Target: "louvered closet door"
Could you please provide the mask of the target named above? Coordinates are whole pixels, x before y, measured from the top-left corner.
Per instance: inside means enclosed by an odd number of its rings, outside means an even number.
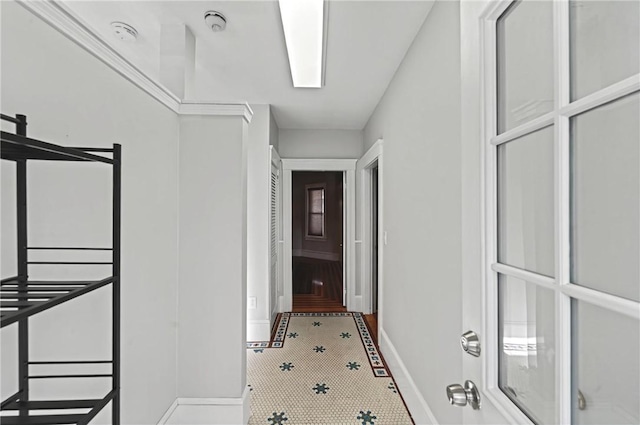
[[[270,284],[271,308],[273,309],[277,301],[277,286],[278,242],[278,236],[279,232],[278,225],[278,217],[279,211],[278,207],[279,197],[279,172],[276,166],[271,164],[270,212]]]

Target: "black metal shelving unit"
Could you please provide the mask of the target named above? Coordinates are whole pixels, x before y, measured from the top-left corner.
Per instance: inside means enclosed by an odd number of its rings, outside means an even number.
[[[18,392],[1,402],[0,411],[11,411],[11,416],[0,416],[3,425],[24,424],[88,424],[108,403],[112,402],[112,424],[120,425],[120,291],[121,221],[121,146],[115,143],[112,148],[78,148],[64,147],[26,137],[27,121],[25,115],[8,116],[0,113],[0,119],[16,124],[15,134],[2,131],[0,155],[3,160],[15,161],[16,165],[17,243],[17,276],[2,279],[0,283],[0,328],[16,323],[18,327]],[[27,163],[32,160],[47,161],[77,161],[106,163],[112,167],[113,175],[112,248],[83,247],[28,247],[27,230]],[[29,317],[108,285],[112,286],[112,360],[29,361]],[[31,400],[29,384],[34,379],[110,378],[112,382],[111,389],[103,398],[76,400]],[[96,281],[79,281],[29,280],[29,265],[44,264],[64,266],[112,264],[112,275]],[[29,261],[29,252],[36,250],[73,251],[112,251],[112,262]],[[111,374],[77,374],[35,375],[30,372],[31,365],[92,365],[111,364]],[[45,410],[59,413],[43,414]],[[70,415],[68,411],[82,411]]]

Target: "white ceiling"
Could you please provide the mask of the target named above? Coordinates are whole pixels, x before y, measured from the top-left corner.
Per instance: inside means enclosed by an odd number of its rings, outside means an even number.
[[[64,1],[66,8],[92,29],[133,64],[159,82],[160,42],[160,25],[170,23],[185,23],[196,38],[195,98],[190,100],[224,102],[243,102],[272,105],[279,128],[338,129],[362,129],[381,97],[430,10],[434,1],[355,1],[333,0],[329,5],[325,87],[318,89],[293,89],[277,1]],[[136,44],[123,43],[114,36],[110,27],[111,21],[122,21],[135,27],[139,34]],[[217,10],[227,17],[227,30],[215,34],[205,25],[203,17],[206,10]]]

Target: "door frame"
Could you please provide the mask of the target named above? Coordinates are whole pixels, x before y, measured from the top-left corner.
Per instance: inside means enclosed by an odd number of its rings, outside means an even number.
[[[279,303],[281,312],[291,311],[293,298],[292,243],[292,171],[340,171],[344,173],[344,181],[346,188],[346,197],[344,197],[343,217],[346,217],[346,226],[343,226],[343,290],[346,295],[346,306],[348,311],[360,311],[355,301],[355,197],[356,187],[355,183],[356,165],[356,159],[288,159],[282,158],[282,218],[283,240],[283,294]]]
[[[463,409],[463,424],[514,423],[530,423],[514,405],[501,404],[487,382],[490,373],[488,369],[490,345],[495,342],[487,334],[491,325],[487,323],[486,264],[486,205],[485,180],[486,172],[484,138],[486,123],[484,119],[488,101],[485,83],[487,76],[485,67],[490,60],[486,54],[490,47],[485,20],[500,3],[489,0],[460,2],[460,38],[467,41],[461,43],[461,161],[462,177],[461,218],[462,240],[462,324],[461,333],[470,330],[479,334],[482,351],[480,358],[462,354],[462,369],[451,374],[451,382],[461,379],[470,380],[477,384],[481,392],[482,406],[480,410]]]
[[[378,274],[378,328],[381,328],[383,303],[382,291],[383,285],[383,265],[384,247],[383,228],[383,175],[383,139],[378,139],[372,146],[357,162],[357,173],[360,183],[358,189],[359,213],[359,237],[355,244],[360,246],[359,255],[360,259],[360,285],[362,297],[362,312],[370,315],[373,311],[373,299],[372,258],[372,206],[372,170],[377,164],[378,170],[378,264],[377,270]]]

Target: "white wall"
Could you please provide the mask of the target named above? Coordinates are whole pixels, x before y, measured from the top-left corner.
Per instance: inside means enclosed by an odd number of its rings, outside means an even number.
[[[278,152],[282,158],[313,158],[348,159],[357,159],[361,157],[363,153],[363,132],[358,130],[304,130],[280,129],[279,134],[279,145]]]
[[[122,423],[155,424],[176,397],[176,324],[178,121],[177,116],[95,58],[15,3],[3,1],[1,27],[2,91],[0,99],[4,114],[25,113],[29,121],[28,133],[33,137],[64,145],[109,147],[113,142],[123,145],[122,208]],[[110,245],[110,210],[99,209],[110,206],[109,171],[102,165],[58,163],[34,164],[29,186],[30,242],[35,244],[84,245]],[[110,358],[110,290],[100,290],[95,293],[72,301],[36,316],[31,321],[31,357],[38,360]],[[6,161],[2,161],[2,277],[10,276],[15,269],[14,220],[13,173]],[[2,397],[16,390],[15,328],[13,324],[2,330]],[[61,396],[72,391],[68,385],[35,390],[40,396]],[[107,412],[96,422],[111,423]]]
[[[178,347],[178,398],[241,398],[246,385],[246,251],[247,247],[246,206],[246,154],[247,126],[241,117],[207,116],[180,117],[179,189],[179,248]]]
[[[383,302],[380,320],[384,332],[397,352],[397,356],[383,343],[383,354],[401,360],[411,376],[417,389],[439,423],[462,423],[462,409],[451,407],[445,395],[445,385],[460,381],[461,357],[459,338],[461,331],[461,230],[460,101],[460,43],[459,4],[455,2],[436,2],[364,131],[365,150],[379,138],[384,138],[384,221],[389,240],[385,248]],[[412,403],[418,424],[429,420],[427,413],[418,403]]]

